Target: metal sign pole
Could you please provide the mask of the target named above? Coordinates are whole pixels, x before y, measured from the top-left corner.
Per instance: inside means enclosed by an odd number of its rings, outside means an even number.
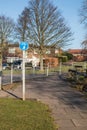
[[[26,51],[29,47],[29,44],[28,43],[23,41],[23,43],[22,41],[19,45],[19,47],[23,52],[23,62],[22,75],[23,87],[23,100],[25,100],[25,49]]]
[[[23,64],[22,73],[22,77],[23,79],[22,78],[23,84],[23,100],[25,100],[25,50],[23,50]]]

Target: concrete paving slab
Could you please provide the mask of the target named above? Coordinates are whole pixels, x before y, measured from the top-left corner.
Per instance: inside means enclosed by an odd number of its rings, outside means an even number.
[[[87,119],[72,119],[73,122],[76,127],[81,127],[79,126],[83,127],[87,127]]]
[[[83,117],[81,118],[87,119],[87,112],[83,113],[81,113],[79,114]]]
[[[55,119],[58,120],[59,119],[63,119],[68,120],[71,119],[69,120],[74,119],[82,119],[82,117],[79,113],[71,114],[61,114],[63,113],[60,114],[56,113],[58,114],[53,114],[55,118],[56,117]]]
[[[75,113],[79,111],[73,106],[67,106],[69,107],[65,107],[64,109],[66,112],[67,113],[71,114],[72,113],[76,114]]]
[[[87,109],[84,107],[84,109],[79,108],[79,107],[74,105],[74,106],[77,112],[78,111],[80,113],[87,113]]]
[[[73,120],[68,120],[61,119],[54,121],[61,127],[72,127],[70,128],[75,127],[74,123],[71,121]]]
[[[54,109],[53,113],[56,114],[66,114],[64,115],[68,114],[66,112],[62,107],[60,108],[57,107],[56,109],[54,108],[52,109]]]
[[[6,92],[2,90],[0,90],[0,97],[8,97],[8,96],[7,92]]]
[[[59,127],[58,130],[87,130],[87,127]]]

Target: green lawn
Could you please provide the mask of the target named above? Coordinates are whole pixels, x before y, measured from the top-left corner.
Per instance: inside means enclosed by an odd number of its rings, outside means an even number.
[[[50,115],[50,110],[49,112],[48,106],[45,105],[39,102],[34,101],[30,100],[22,101],[23,100],[12,99],[8,98],[8,99],[1,98],[0,101],[0,130],[56,130],[56,126],[54,125],[53,120]]]

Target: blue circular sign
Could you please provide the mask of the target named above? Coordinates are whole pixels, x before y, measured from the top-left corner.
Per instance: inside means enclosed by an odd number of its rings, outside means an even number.
[[[24,51],[25,49],[26,51],[29,47],[29,46],[28,42],[22,42],[19,44],[19,48]]]

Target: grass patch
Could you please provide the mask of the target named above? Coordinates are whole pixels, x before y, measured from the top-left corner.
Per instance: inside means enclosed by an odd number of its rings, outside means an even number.
[[[22,101],[23,100],[11,99],[7,99],[1,98],[0,101],[0,130],[56,130],[56,128],[54,124],[53,120],[50,115],[50,110],[49,112],[48,106],[45,105],[39,102],[34,101],[30,100]]]

